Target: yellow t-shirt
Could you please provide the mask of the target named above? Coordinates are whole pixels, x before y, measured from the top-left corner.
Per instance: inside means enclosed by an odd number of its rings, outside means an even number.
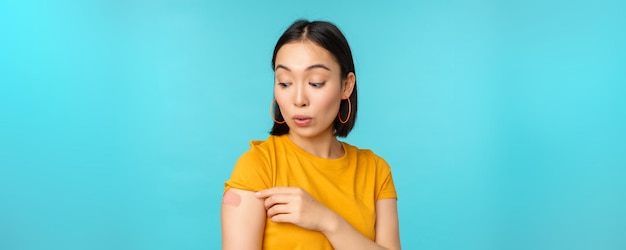
[[[230,178],[225,184],[225,191],[231,187],[245,190],[256,191],[278,186],[299,187],[305,190],[314,198],[341,216],[360,232],[371,240],[375,240],[375,204],[378,199],[397,198],[389,166],[384,160],[369,150],[364,150],[342,142],[345,154],[339,159],[326,159],[315,156],[303,150],[293,143],[287,136],[282,136],[271,136],[265,141],[251,141],[251,149],[242,155],[237,162]],[[301,228],[289,223],[274,223],[268,218],[266,223],[263,241],[263,249],[333,249],[330,243],[322,233]]]

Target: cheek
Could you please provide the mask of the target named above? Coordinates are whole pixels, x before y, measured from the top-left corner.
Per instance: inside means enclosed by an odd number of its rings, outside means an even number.
[[[320,108],[321,108],[320,112],[324,112],[326,117],[329,117],[329,119],[334,119],[334,116],[336,116],[338,112],[340,104],[339,97],[335,97],[331,98],[325,98],[321,100],[320,101]]]
[[[279,110],[282,114],[283,113],[287,111],[285,108],[287,106],[287,102],[285,98],[285,97],[279,95],[275,95],[275,100],[276,104],[279,106]]]

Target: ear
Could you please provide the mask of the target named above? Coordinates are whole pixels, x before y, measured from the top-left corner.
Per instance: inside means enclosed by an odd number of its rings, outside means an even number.
[[[342,93],[342,99],[348,99],[351,95],[354,89],[355,84],[356,82],[356,78],[354,73],[353,72],[349,72],[343,82]]]

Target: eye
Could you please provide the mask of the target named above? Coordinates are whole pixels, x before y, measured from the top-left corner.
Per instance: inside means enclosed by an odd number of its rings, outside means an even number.
[[[290,83],[280,82],[276,85],[278,85],[283,88],[287,87],[291,84]]]
[[[325,82],[320,82],[316,83],[313,82],[309,83],[310,85],[316,88],[320,88],[320,87],[324,86]]]

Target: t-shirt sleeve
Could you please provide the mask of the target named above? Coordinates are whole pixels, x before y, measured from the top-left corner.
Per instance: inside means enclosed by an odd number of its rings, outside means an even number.
[[[232,173],[230,179],[225,182],[224,192],[230,188],[234,188],[256,192],[271,187],[271,174],[270,165],[267,159],[261,150],[253,146],[250,150],[244,153],[238,160],[235,165]]]
[[[387,162],[383,158],[376,156],[376,160],[377,170],[378,171],[376,179],[376,185],[377,189],[376,200],[391,198],[397,199],[397,195],[391,172],[391,169]]]

